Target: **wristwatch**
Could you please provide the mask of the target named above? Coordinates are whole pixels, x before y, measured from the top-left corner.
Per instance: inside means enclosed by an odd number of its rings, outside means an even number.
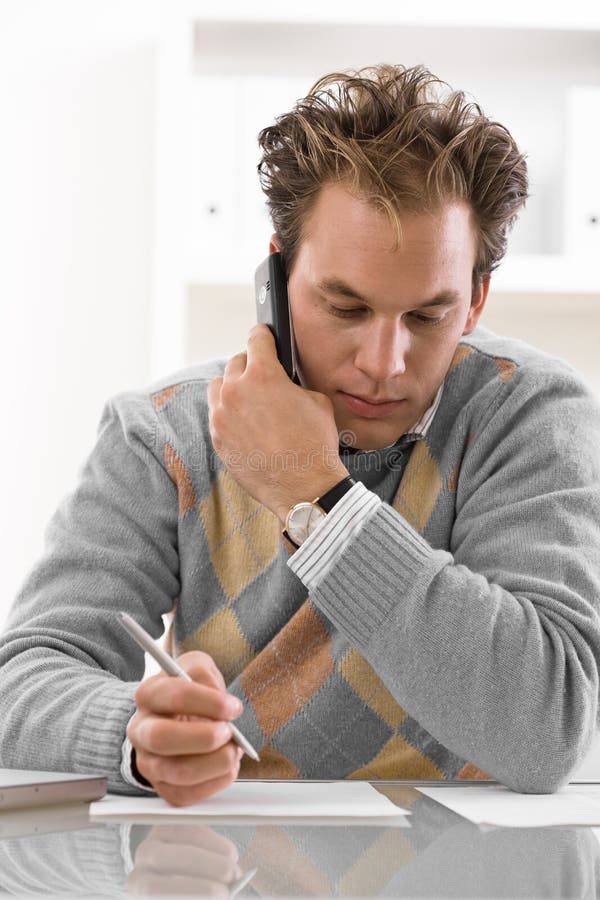
[[[357,482],[348,475],[323,495],[310,502],[301,502],[293,506],[288,512],[282,535],[285,542],[290,545],[292,549],[298,549],[337,503],[351,488]]]

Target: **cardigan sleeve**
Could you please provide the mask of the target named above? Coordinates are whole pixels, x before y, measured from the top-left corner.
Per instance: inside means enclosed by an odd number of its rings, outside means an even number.
[[[170,611],[179,592],[177,538],[178,493],[156,449],[158,423],[149,395],[131,394],[118,396],[105,407],[97,441],[74,493],[64,501],[47,528],[45,554],[30,574],[14,604],[0,642],[2,689],[0,696],[0,765],[12,767],[106,773],[110,791],[135,792],[136,788],[126,784],[121,773],[121,756],[127,723],[135,710],[134,693],[144,671],[144,656],[119,623],[115,613],[121,609],[130,612],[151,635],[158,638],[163,628],[161,616]]]
[[[600,650],[600,415],[596,401],[576,377],[518,371],[478,422],[471,422],[472,435],[457,478],[454,518],[447,549],[435,549],[391,505],[377,505],[325,570],[313,567],[318,576],[304,581],[314,603],[364,656],[399,703],[442,744],[513,789],[526,792],[551,792],[564,783],[591,743],[597,723]]]

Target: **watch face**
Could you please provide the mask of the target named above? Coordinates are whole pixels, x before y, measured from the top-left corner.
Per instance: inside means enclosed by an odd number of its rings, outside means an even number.
[[[294,542],[300,546],[325,517],[324,511],[314,503],[308,502],[296,504],[289,512],[286,525],[286,530]]]

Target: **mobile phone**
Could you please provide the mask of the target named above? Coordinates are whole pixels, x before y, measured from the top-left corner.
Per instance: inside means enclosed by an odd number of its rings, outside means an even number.
[[[295,352],[285,270],[280,252],[270,254],[257,268],[255,274],[255,292],[257,319],[259,323],[267,324],[274,335],[278,358],[290,378],[296,381]]]

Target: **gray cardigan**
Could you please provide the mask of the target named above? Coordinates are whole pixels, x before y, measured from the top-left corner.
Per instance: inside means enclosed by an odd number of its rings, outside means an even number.
[[[96,446],[83,470],[78,488],[61,506],[48,528],[46,550],[17,598],[0,645],[0,765],[107,772],[111,791],[136,791],[121,776],[122,746],[144,660],[115,618],[115,610],[126,609],[157,638],[162,630],[161,616],[175,608],[174,639],[179,649],[208,648],[247,707],[239,727],[278,771],[310,777],[368,777],[390,747],[406,746],[445,778],[455,777],[467,762],[517,790],[546,792],[557,788],[581,760],[596,730],[600,649],[600,406],[572,368],[523,344],[479,329],[461,342],[445,382],[441,403],[425,439],[417,443],[394,479],[384,478],[377,488],[384,499],[315,583],[304,559],[296,564],[279,541],[277,520],[228,479],[212,449],[207,425],[206,386],[223,365],[215,362],[184,371],[144,391],[121,395],[106,405]],[[298,680],[300,700],[285,713],[264,701],[269,669],[264,660],[277,648],[291,648],[279,698],[287,701],[283,686]],[[353,722],[354,758],[334,762],[314,752]],[[296,650],[318,633],[318,661],[303,666]],[[398,763],[393,777],[413,777],[420,769]],[[373,696],[365,697],[361,683],[375,684]]]

